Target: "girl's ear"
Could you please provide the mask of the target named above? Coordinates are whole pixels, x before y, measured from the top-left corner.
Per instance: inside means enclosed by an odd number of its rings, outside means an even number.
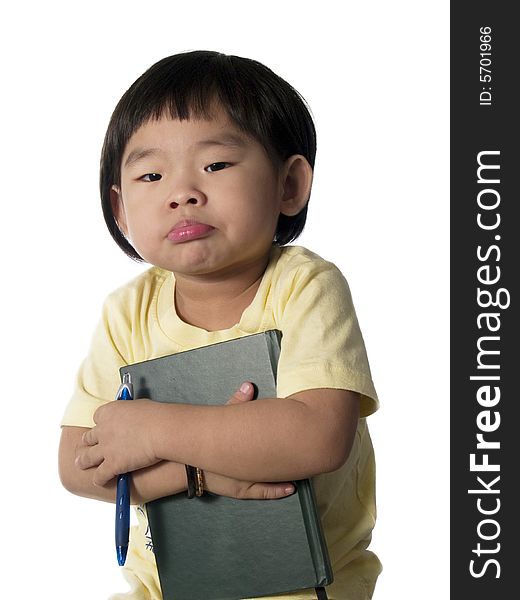
[[[112,185],[110,191],[110,198],[112,209],[113,214],[119,228],[125,237],[127,236],[127,229],[126,216],[121,192],[120,188],[116,185]]]
[[[313,175],[313,170],[307,159],[302,155],[296,154],[288,158],[282,167],[282,182],[283,190],[282,194],[280,212],[287,216],[295,216],[304,208],[309,199],[311,190]]]

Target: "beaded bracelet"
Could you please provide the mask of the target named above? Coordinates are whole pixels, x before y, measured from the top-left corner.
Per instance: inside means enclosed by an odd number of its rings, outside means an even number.
[[[198,497],[202,496],[204,492],[203,471],[199,467],[195,467],[195,493],[197,497]]]

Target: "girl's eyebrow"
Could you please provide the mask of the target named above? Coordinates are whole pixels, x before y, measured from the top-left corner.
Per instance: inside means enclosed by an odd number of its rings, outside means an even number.
[[[201,147],[214,146],[221,146],[233,148],[244,148],[247,143],[245,138],[241,136],[232,134],[225,134],[214,138],[200,140],[195,143],[195,146]],[[145,158],[164,155],[164,151],[160,148],[136,148],[130,152],[124,163],[124,167],[128,167]]]
[[[233,134],[223,134],[223,135],[210,139],[200,140],[195,144],[198,146],[205,146],[218,145],[230,147],[243,148],[247,143],[245,138],[241,136]]]
[[[159,148],[136,148],[130,152],[124,163],[124,167],[127,167],[145,158],[149,157],[153,157],[165,153]]]

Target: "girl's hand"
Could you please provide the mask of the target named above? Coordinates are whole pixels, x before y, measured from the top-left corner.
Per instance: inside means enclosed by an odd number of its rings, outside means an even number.
[[[204,472],[204,487],[206,491],[219,495],[238,499],[263,500],[279,499],[293,494],[295,490],[294,484],[290,483],[277,483],[255,482],[241,481],[224,476],[208,472]]]
[[[272,483],[243,481],[210,472],[204,472],[204,486],[206,490],[215,494],[238,499],[252,499],[265,500],[282,498],[291,495],[295,490],[294,484],[286,482]],[[249,401],[253,399],[254,389],[251,383],[245,381],[226,404],[236,404]]]
[[[95,427],[85,432],[82,438],[83,445],[77,449],[76,465],[82,470],[97,467],[93,477],[94,485],[103,486],[120,474],[134,471],[157,463],[161,460],[155,454],[153,440],[154,424],[157,420],[157,403],[147,400],[133,400],[131,401],[116,401],[110,402],[98,408],[94,414]]]

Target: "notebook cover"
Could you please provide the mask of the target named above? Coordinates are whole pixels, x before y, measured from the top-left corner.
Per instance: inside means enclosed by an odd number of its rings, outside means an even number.
[[[236,600],[328,585],[332,580],[332,572],[317,510],[311,480],[296,481],[296,493],[289,497],[270,501],[254,500],[239,500],[207,493],[199,498],[188,499],[185,493],[166,497],[146,504],[161,586],[164,600]],[[162,402],[209,404],[225,404],[243,381],[251,381],[257,388],[259,398],[276,397],[276,369],[280,346],[280,331],[269,331],[123,367],[120,373],[129,372],[132,378],[135,398],[149,398]]]

